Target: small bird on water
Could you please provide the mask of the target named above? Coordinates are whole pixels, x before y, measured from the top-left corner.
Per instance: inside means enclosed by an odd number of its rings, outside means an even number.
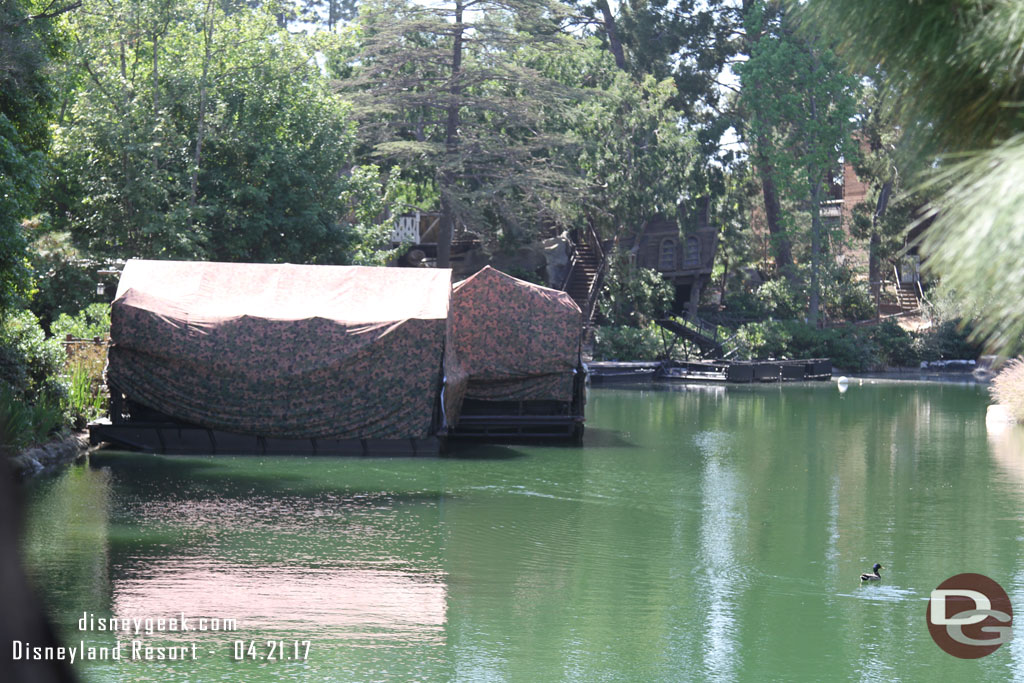
[[[876,581],[880,580],[879,570],[883,568],[879,563],[875,563],[870,573],[862,573],[860,577],[860,581]]]

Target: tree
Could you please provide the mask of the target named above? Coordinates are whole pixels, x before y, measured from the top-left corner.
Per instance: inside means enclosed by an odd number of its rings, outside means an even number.
[[[360,123],[360,136],[384,163],[428,170],[438,191],[442,216],[437,265],[447,267],[455,224],[460,222],[489,241],[523,241],[536,234],[542,225],[560,222],[557,198],[579,188],[559,151],[569,142],[548,124],[575,95],[529,66],[520,56],[531,51],[554,48],[562,41],[553,8],[539,0],[457,0],[428,6],[387,0],[364,7],[359,19],[364,38],[353,75],[338,85],[355,104]]]
[[[240,8],[226,14],[215,0],[191,4],[150,2],[115,2],[94,13],[76,17],[76,63],[84,77],[58,133],[55,145],[56,182],[53,193],[55,229],[70,231],[77,245],[95,256],[343,263],[350,259],[354,227],[343,221],[347,208],[341,196],[352,189],[354,129],[345,104],[330,89],[317,64],[313,42],[277,29],[275,17],[268,10]]]
[[[921,246],[929,268],[956,290],[968,296],[979,309],[976,332],[995,347],[1010,353],[1021,348],[1024,335],[1024,280],[1016,276],[1024,267],[1024,195],[1019,191],[1024,172],[1024,109],[1018,105],[1024,97],[1024,6],[1012,0],[966,0],[956,3],[889,2],[885,0],[812,0],[804,10],[811,31],[843,25],[841,52],[863,74],[883,65],[886,103],[904,129],[912,134],[910,140],[925,169],[935,167],[936,156],[944,159],[922,188],[940,189],[941,195],[931,203],[930,217],[934,219]]]
[[[674,216],[689,187],[689,173],[695,163],[696,143],[693,133],[683,128],[681,113],[672,106],[677,94],[675,84],[668,78],[658,81],[649,75],[638,78],[617,68],[611,55],[604,51],[594,36],[570,42],[558,53],[545,52],[529,62],[531,66],[582,95],[572,106],[562,110],[560,118],[549,121],[549,125],[565,132],[575,140],[573,167],[583,182],[584,191],[568,198],[577,208],[579,220],[587,220],[608,237],[639,230],[645,221],[657,215]]]
[[[752,48],[749,60],[738,67],[742,89],[741,98],[748,116],[747,136],[753,148],[752,153],[781,195],[806,206],[810,215],[809,246],[810,278],[808,322],[817,325],[821,295],[821,273],[826,239],[821,219],[821,207],[827,182],[845,154],[853,153],[850,138],[855,102],[856,81],[844,73],[832,51],[795,34],[786,11],[767,11],[763,5],[753,5],[747,16],[747,33],[762,36]],[[783,212],[782,221],[790,237],[795,227],[793,212]]]
[[[52,20],[72,7],[52,4],[42,9],[16,0],[0,0],[0,314],[5,315],[22,302],[31,289],[31,272],[28,259],[28,242],[21,222],[34,213],[45,171],[45,152],[49,145],[49,123],[54,103],[53,91],[45,73],[49,59],[60,43],[53,33]]]

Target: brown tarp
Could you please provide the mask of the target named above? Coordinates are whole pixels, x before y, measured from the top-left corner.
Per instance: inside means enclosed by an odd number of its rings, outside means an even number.
[[[459,361],[469,376],[465,397],[488,400],[572,400],[574,373],[579,363],[579,358],[582,315],[580,309],[567,293],[529,283],[488,267],[454,286],[452,298],[452,338]]]
[[[125,266],[112,307],[108,380],[130,399],[180,420],[227,431],[285,438],[425,438],[436,432],[435,405],[447,374],[446,403],[451,413],[460,403],[465,379],[448,341],[451,270],[131,260]]]

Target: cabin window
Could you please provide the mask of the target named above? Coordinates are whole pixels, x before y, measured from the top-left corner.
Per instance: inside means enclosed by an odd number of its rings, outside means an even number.
[[[674,239],[667,238],[662,240],[659,251],[658,270],[663,271],[671,271],[675,270],[676,256],[676,244]]]
[[[695,266],[699,266],[701,262],[700,247],[699,239],[695,236],[689,236],[686,240],[685,247],[684,262],[684,266],[690,267]]]

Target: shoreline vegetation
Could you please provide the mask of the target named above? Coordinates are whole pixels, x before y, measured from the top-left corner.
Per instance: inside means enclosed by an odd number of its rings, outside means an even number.
[[[991,394],[996,403],[1004,408],[1008,417],[1017,423],[1024,423],[1024,359],[1018,358],[1007,362],[1001,372],[993,379],[990,389]]]

